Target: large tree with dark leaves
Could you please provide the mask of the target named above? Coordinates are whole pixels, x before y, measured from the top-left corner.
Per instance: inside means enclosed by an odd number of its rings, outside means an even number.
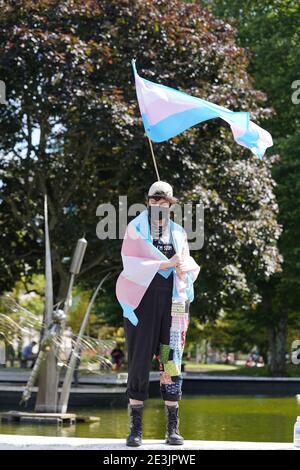
[[[300,125],[300,104],[296,102],[299,95],[296,89],[299,78],[300,58],[300,5],[298,0],[282,0],[241,2],[237,0],[220,1],[214,0],[211,4],[213,12],[223,18],[226,17],[237,29],[237,40],[240,45],[246,48],[249,59],[249,69],[255,80],[255,85],[267,93],[269,106],[276,111],[266,122],[273,135],[275,152],[280,154],[280,159],[273,169],[273,175],[277,184],[275,193],[279,204],[279,223],[284,227],[279,242],[279,249],[283,256],[282,272],[272,277],[268,283],[261,280],[259,285],[263,300],[254,316],[259,330],[264,329],[269,338],[271,355],[271,370],[273,374],[284,374],[286,370],[287,336],[288,328],[300,327],[299,316],[295,313],[300,311],[300,269],[299,256],[300,212],[299,208],[300,196],[300,165],[299,161]]]
[[[69,256],[78,237],[85,233],[90,242],[80,281],[92,286],[104,271],[111,269],[116,272],[120,270],[120,240],[99,241],[95,235],[97,205],[103,202],[117,203],[117,196],[128,194],[128,203],[142,202],[146,190],[155,178],[148,143],[145,138],[137,104],[130,61],[135,56],[139,73],[146,78],[181,90],[235,110],[251,110],[253,120],[259,123],[271,113],[264,105],[266,98],[263,93],[254,89],[247,71],[248,61],[243,49],[237,46],[235,30],[227,23],[215,18],[205,7],[176,0],[134,0],[60,1],[40,0],[5,3],[0,12],[0,78],[6,80],[9,104],[1,109],[0,135],[2,184],[1,191],[1,224],[6,226],[2,236],[1,259],[10,267],[13,277],[3,274],[2,289],[11,285],[10,279],[42,269],[43,245],[42,195],[47,192],[50,205],[50,234],[53,248],[56,297],[64,296],[68,266],[63,259]],[[264,280],[279,269],[279,257],[275,242],[279,235],[271,172],[273,158],[269,155],[261,161],[234,143],[230,129],[224,122],[214,120],[192,128],[179,136],[154,147],[162,178],[174,185],[174,192],[183,200],[203,201],[205,208],[205,244],[200,253],[195,253],[202,267],[196,290],[194,312],[203,318],[216,318],[220,310],[259,302],[255,288],[257,276]],[[121,323],[120,311],[116,304],[107,317],[111,323]],[[107,295],[114,299],[114,277]]]

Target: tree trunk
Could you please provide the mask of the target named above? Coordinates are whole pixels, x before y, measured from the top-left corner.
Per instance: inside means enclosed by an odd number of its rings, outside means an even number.
[[[208,358],[208,340],[205,339],[204,342],[204,364],[207,364]]]
[[[55,295],[56,302],[58,301],[65,300],[68,292],[68,290],[70,279],[70,275],[67,275],[62,277],[61,275],[59,278],[59,285],[57,295]]]
[[[285,312],[277,325],[269,328],[270,355],[270,363],[269,368],[272,376],[284,376],[287,374],[286,363],[286,350],[287,330],[288,316]]]
[[[70,278],[70,274],[64,266],[61,261],[60,256],[56,249],[52,249],[53,271],[53,278],[54,302],[55,303],[59,301],[64,301],[67,295]]]

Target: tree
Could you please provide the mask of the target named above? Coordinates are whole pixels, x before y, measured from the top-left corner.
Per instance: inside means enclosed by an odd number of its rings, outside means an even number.
[[[249,58],[249,71],[253,75],[255,85],[268,94],[267,105],[275,110],[275,114],[268,118],[266,124],[273,134],[275,152],[280,154],[280,159],[273,169],[273,176],[277,184],[275,192],[279,205],[279,223],[284,227],[279,242],[279,249],[283,256],[282,272],[277,274],[267,282],[260,282],[259,286],[263,299],[259,309],[260,315],[259,324],[263,325],[269,337],[271,356],[271,372],[275,375],[286,374],[286,360],[288,327],[295,327],[295,312],[300,310],[299,292],[300,286],[299,243],[300,213],[299,209],[300,193],[299,137],[300,107],[292,100],[293,82],[298,78],[300,59],[300,6],[297,0],[275,0],[264,2],[258,0],[247,2],[215,0],[211,5],[213,12],[223,18],[231,18],[230,24],[234,24],[237,29],[237,39],[239,44],[247,49]]]
[[[99,241],[95,234],[97,205],[104,201],[117,205],[119,194],[128,194],[128,204],[143,200],[144,193],[155,177],[147,141],[144,137],[134,86],[130,61],[135,56],[140,75],[235,110],[251,110],[253,120],[258,123],[272,112],[265,105],[266,96],[254,88],[247,70],[248,62],[244,49],[236,45],[236,31],[228,23],[216,18],[202,5],[172,0],[30,1],[25,0],[3,5],[0,14],[0,74],[7,84],[9,105],[0,109],[0,138],[2,183],[0,203],[7,234],[18,232],[18,260],[6,253],[13,243],[6,240],[0,257],[12,266],[13,277],[42,271],[43,236],[42,195],[47,191],[50,211],[50,234],[54,257],[53,262],[56,298],[61,299],[65,294],[68,277],[68,258],[78,237],[85,233],[89,242],[88,251],[79,280],[83,286],[93,286],[103,271],[121,271],[120,240]],[[181,199],[201,200],[205,206],[205,246],[197,257],[203,268],[196,289],[196,305],[200,318],[215,318],[225,305],[228,309],[258,301],[254,280],[257,276],[268,277],[278,270],[280,261],[276,245],[280,230],[276,220],[277,207],[273,192],[274,183],[271,177],[272,157],[261,161],[234,143],[228,125],[214,120],[193,128],[167,142],[154,146],[162,179],[168,179]],[[113,296],[115,278],[107,286],[107,293]],[[115,302],[115,317],[121,322],[120,310]],[[10,284],[10,278],[5,276],[2,287]],[[111,323],[117,323],[110,313]]]

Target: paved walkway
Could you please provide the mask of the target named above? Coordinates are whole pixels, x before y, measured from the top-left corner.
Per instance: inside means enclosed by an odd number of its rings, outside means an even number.
[[[167,451],[188,450],[296,450],[292,443],[276,443],[244,442],[186,440],[184,445],[180,446],[175,446],[165,445],[162,440],[157,440],[145,439],[142,446],[138,448],[127,447],[125,444],[125,439],[102,439],[80,438],[57,437],[13,435],[0,435],[0,450],[95,450],[160,450]]]
[[[127,372],[113,373],[115,372],[100,372],[102,373],[88,374],[83,375],[79,374],[79,382],[86,384],[96,385],[100,384],[125,384],[127,380]],[[29,377],[31,372],[30,370],[4,368],[0,370],[0,382],[7,383],[26,383]],[[159,380],[159,371],[157,374],[155,371],[150,374],[150,379],[155,380]]]
[[[300,392],[300,377],[262,377],[225,375],[217,374],[209,374],[193,372],[182,372],[183,377],[189,380],[198,381],[223,381],[225,380],[229,382],[265,382],[276,383],[280,382],[291,383],[298,383]],[[115,372],[103,372],[99,373],[83,374],[79,374],[79,383],[89,385],[113,384],[118,385],[126,384],[128,375],[127,372],[113,373]],[[26,383],[30,375],[30,370],[4,368],[0,370],[0,383]],[[159,381],[159,371],[151,371],[149,375],[150,381]]]

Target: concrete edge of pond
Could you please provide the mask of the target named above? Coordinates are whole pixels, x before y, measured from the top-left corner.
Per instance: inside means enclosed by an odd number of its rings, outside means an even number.
[[[291,443],[255,442],[212,441],[186,440],[184,445],[180,446],[175,446],[165,445],[163,440],[144,439],[142,447],[137,448],[127,447],[125,444],[125,439],[95,438],[81,438],[57,437],[18,435],[0,435],[0,450],[106,450],[110,451],[117,450],[162,450],[167,451],[190,450],[300,450]]]
[[[200,372],[186,371],[182,373],[183,378],[187,380],[214,381],[229,381],[234,382],[238,381],[253,382],[268,382],[272,383],[277,382],[291,382],[300,383],[300,377],[280,377],[260,376],[234,375],[223,375],[220,373],[208,373]],[[114,373],[103,373],[99,374],[97,373],[88,375],[84,374],[79,376],[79,383],[82,385],[119,385],[126,384],[127,378],[127,372]],[[26,383],[30,375],[30,370],[18,371],[5,369],[0,369],[0,383]],[[155,381],[159,380],[159,371],[151,371],[149,375],[149,381]]]
[[[283,386],[275,383],[271,386],[262,382],[251,383],[247,382],[221,382],[209,381],[205,382],[191,381],[185,381],[183,387],[183,400],[197,396],[257,396],[280,397],[294,397],[300,404],[300,386],[296,384],[285,385]],[[126,387],[119,386],[110,388],[100,387],[86,387],[72,388],[70,397],[69,406],[70,409],[84,408],[108,406],[113,407],[123,407],[127,406]],[[6,412],[11,409],[22,411],[19,404],[22,391],[22,387],[14,385],[0,385],[0,393],[1,411]],[[160,397],[158,384],[150,381],[149,392],[149,398],[158,398]],[[36,398],[37,390],[34,386],[27,408],[30,411],[34,409],[34,405]]]

